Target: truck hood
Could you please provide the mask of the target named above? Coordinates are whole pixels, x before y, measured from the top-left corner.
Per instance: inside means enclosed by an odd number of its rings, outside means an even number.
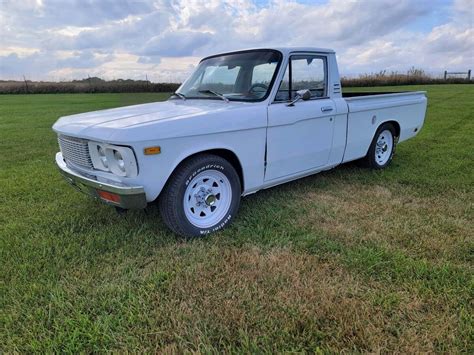
[[[231,110],[250,105],[242,102],[226,102],[219,100],[169,100],[164,102],[158,102],[90,112],[61,117],[53,126],[53,130],[58,133],[86,138],[95,139],[99,138],[107,140],[111,138],[116,131],[133,127],[144,126],[164,121],[171,121],[217,113]]]

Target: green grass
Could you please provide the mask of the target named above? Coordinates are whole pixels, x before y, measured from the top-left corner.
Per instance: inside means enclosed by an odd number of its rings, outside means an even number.
[[[74,191],[60,177],[52,161],[58,145],[50,126],[62,115],[165,99],[165,94],[77,94],[0,96],[0,352],[154,351],[208,351],[421,352],[474,352],[473,289],[474,230],[473,219],[474,87],[466,85],[440,85],[420,87],[375,88],[378,90],[428,90],[429,106],[425,126],[417,137],[399,145],[392,166],[384,171],[369,171],[352,164],[243,198],[240,213],[231,228],[207,238],[184,243],[166,230],[154,205],[146,213],[137,210],[121,218],[115,211]]]

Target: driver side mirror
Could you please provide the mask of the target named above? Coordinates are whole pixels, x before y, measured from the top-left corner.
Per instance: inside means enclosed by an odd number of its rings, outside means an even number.
[[[294,104],[300,100],[301,100],[305,101],[310,99],[311,97],[311,93],[309,89],[303,89],[297,91],[295,97],[291,102],[286,105],[289,106],[294,106]]]

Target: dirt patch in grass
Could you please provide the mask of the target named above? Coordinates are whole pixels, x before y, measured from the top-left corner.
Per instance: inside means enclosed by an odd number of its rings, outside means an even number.
[[[443,305],[424,300],[402,289],[391,288],[375,282],[362,281],[335,262],[320,261],[316,256],[275,249],[265,252],[256,248],[240,250],[224,250],[215,248],[200,255],[200,263],[195,260],[171,281],[165,294],[157,293],[154,319],[161,319],[164,310],[173,310],[163,323],[172,324],[172,328],[150,335],[148,341],[158,344],[165,349],[187,347],[196,350],[211,350],[202,346],[212,344],[213,350],[292,350],[369,351],[373,352],[386,351],[417,352],[438,350],[451,342],[450,335],[456,326],[456,320]]]
[[[474,232],[472,194],[466,193],[461,195],[450,192],[436,196],[419,196],[403,186],[374,186],[358,184],[339,184],[334,188],[309,191],[303,197],[303,205],[307,212],[298,219],[297,223],[304,228],[321,231],[349,245],[371,242],[386,248],[396,248],[413,256],[421,256],[434,261],[448,261],[466,265],[472,263],[472,252],[474,248]]]

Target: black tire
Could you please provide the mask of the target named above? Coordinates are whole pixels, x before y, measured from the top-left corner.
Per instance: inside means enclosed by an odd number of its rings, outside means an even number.
[[[240,203],[241,189],[241,185],[239,177],[233,166],[226,160],[222,157],[210,154],[201,154],[188,159],[179,165],[170,177],[159,197],[159,207],[160,213],[165,224],[175,233],[186,238],[190,238],[204,236],[222,229],[230,224],[238,211]],[[224,174],[230,184],[231,192],[229,195],[231,199],[227,212],[225,206],[218,214],[225,213],[221,219],[211,226],[201,227],[197,226],[186,216],[184,198],[188,186],[197,175],[209,170],[213,170],[213,175],[216,171]],[[206,203],[203,208],[212,208]]]
[[[383,123],[377,130],[372,141],[367,154],[362,160],[362,165],[369,168],[378,170],[386,168],[392,161],[398,139],[395,128],[392,123]],[[392,144],[388,160],[382,163],[377,159],[377,141],[382,132],[389,131],[391,133]]]

